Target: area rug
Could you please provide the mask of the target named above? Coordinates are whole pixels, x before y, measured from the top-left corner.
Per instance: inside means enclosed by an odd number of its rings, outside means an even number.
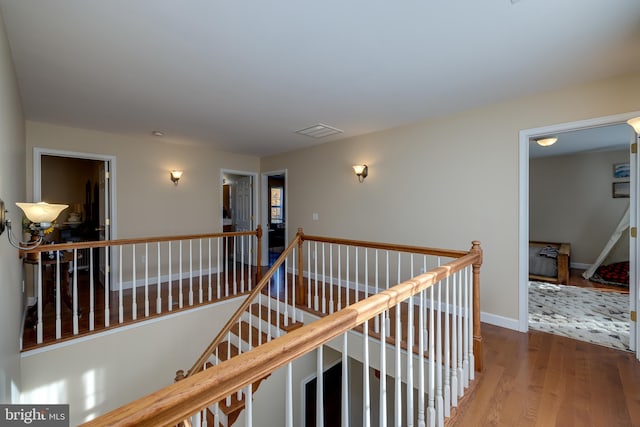
[[[629,334],[628,295],[614,292],[607,292],[591,289],[531,281],[529,285],[529,327],[533,329],[622,350],[629,350]]]
[[[590,280],[605,284],[620,286],[628,289],[629,283],[629,261],[614,263],[600,266],[593,275]]]

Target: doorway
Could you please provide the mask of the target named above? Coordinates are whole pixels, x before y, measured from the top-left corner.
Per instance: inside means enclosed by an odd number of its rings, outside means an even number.
[[[600,118],[533,129],[524,130],[520,132],[520,166],[519,239],[519,330],[526,332],[528,328],[529,281],[528,277],[529,263],[529,231],[531,223],[530,212],[530,156],[530,145],[532,141],[542,137],[569,132],[600,128],[612,125],[625,124],[626,120],[638,116],[638,113],[625,114]],[[629,246],[629,311],[635,311],[637,307],[637,284],[635,246],[636,242],[632,242]],[[630,329],[630,349],[636,352],[637,346],[638,330],[636,322],[632,321],[629,323]],[[633,184],[629,200],[632,207],[637,203],[637,193]],[[626,147],[633,140],[629,126],[629,132]],[[633,170],[630,181],[634,182],[634,174]],[[633,158],[626,157],[633,165]],[[635,224],[635,215],[631,223]]]
[[[262,191],[263,199],[263,217],[266,221],[263,225],[265,231],[264,246],[267,249],[262,261],[262,265],[271,265],[280,255],[288,244],[287,239],[287,216],[288,209],[287,174],[286,170],[281,170],[261,174],[263,185]]]
[[[70,205],[59,217],[56,232],[50,239],[59,243],[70,242],[112,240],[115,236],[115,218],[114,214],[115,186],[115,157],[85,153],[64,151],[40,148],[34,148],[33,173],[33,201],[46,201],[52,203],[62,203]],[[105,250],[93,251],[93,265],[99,266],[94,271],[95,277],[101,285],[109,287],[104,280],[109,260],[113,258]],[[88,271],[89,259],[88,250],[77,264],[78,271]]]
[[[255,210],[257,195],[256,185],[255,185],[257,174],[248,172],[228,170],[221,170],[221,203],[222,209],[221,216],[222,228],[223,232],[242,231],[251,231],[255,230]],[[251,248],[247,245],[231,249],[232,259],[250,259],[253,264],[254,261],[254,255]],[[245,254],[241,253],[244,247]]]

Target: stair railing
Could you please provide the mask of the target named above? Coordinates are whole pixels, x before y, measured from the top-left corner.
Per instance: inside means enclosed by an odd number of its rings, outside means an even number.
[[[420,372],[422,379],[428,378],[428,387],[420,380],[418,395],[428,397],[428,404],[421,402],[418,425],[443,425],[448,410],[442,394],[442,375],[451,360],[456,371],[463,365],[456,365],[460,355],[464,358],[466,381],[460,380],[462,387],[469,386],[464,382],[473,379],[473,371],[482,367],[482,346],[479,317],[479,278],[482,254],[479,242],[474,241],[471,250],[460,257],[344,307],[313,322],[205,370],[195,373],[180,381],[91,421],[86,426],[110,425],[115,426],[133,425],[146,426],[174,425],[194,415],[198,419],[203,409],[215,404],[231,394],[245,389],[250,402],[252,384],[283,367],[287,366],[285,426],[293,426],[291,398],[291,362],[304,355],[317,350],[320,379],[322,374],[322,346],[342,335],[344,348],[343,355],[348,354],[346,334],[359,327],[365,327],[365,354],[368,343],[366,330],[372,320],[393,310],[398,315],[401,303],[408,307],[407,323],[411,328],[414,323],[412,308],[418,300],[419,331],[428,326],[427,340],[420,333],[419,356],[422,363],[428,357],[429,372]],[[452,347],[453,355],[443,348],[443,317],[460,319],[444,335],[455,334],[457,330],[465,330],[464,355],[459,347]],[[400,322],[396,321],[396,387],[405,380],[409,391],[414,389],[408,379],[414,376],[410,368],[414,353],[408,350],[406,379],[397,373],[400,368],[400,344],[402,340]],[[318,399],[316,424],[322,425],[322,399]],[[397,424],[402,422],[401,404],[398,400],[394,416]],[[368,373],[365,377],[365,408],[369,407]],[[247,403],[246,425],[252,425],[251,403]],[[405,404],[407,412],[408,425],[413,425],[413,409]],[[371,413],[366,408],[364,418],[365,425],[369,425]],[[303,238],[298,234],[287,252]],[[381,378],[386,377],[386,362],[381,367]],[[318,396],[322,396],[322,381],[318,381]],[[381,403],[381,417],[385,415],[386,406]],[[465,391],[456,388],[455,399]],[[406,348],[412,348],[410,334]],[[369,371],[369,365],[364,363],[364,373]],[[449,289],[454,292],[449,301]],[[381,346],[381,356],[387,351]],[[473,339],[472,349],[467,345]]]

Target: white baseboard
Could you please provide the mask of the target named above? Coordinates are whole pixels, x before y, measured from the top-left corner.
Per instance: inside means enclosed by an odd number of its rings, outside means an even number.
[[[481,312],[480,316],[481,322],[482,322],[512,330],[519,331],[519,323],[517,319],[513,319],[485,312]]]
[[[591,264],[581,263],[571,263],[569,268],[576,269],[586,270],[591,267]]]

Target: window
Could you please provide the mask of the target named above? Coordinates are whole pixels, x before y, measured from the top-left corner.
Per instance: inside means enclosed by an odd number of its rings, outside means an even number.
[[[282,200],[283,187],[271,187],[271,224],[279,224],[283,223]]]

